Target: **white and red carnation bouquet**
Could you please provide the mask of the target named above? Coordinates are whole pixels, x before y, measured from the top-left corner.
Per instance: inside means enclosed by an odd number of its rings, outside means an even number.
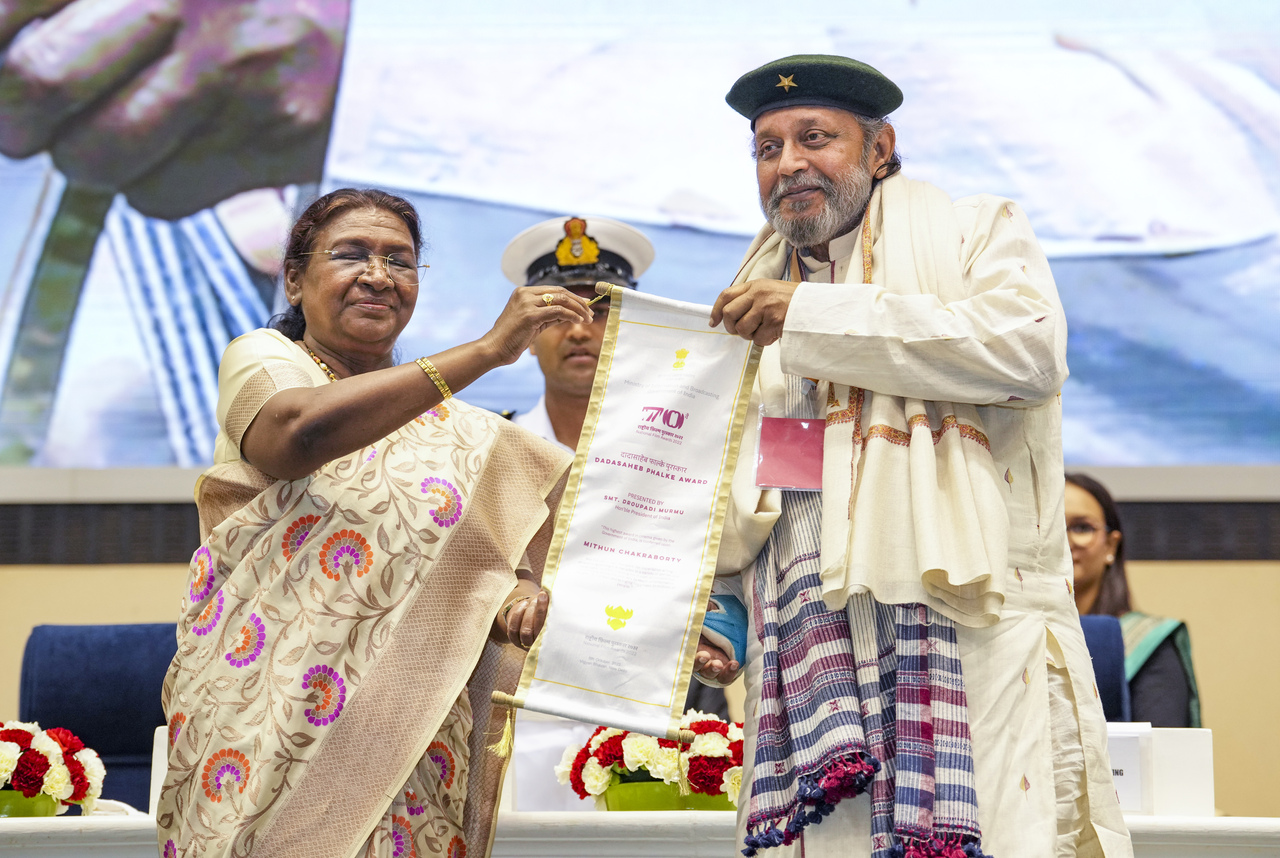
[[[105,769],[97,753],[86,747],[81,740],[64,727],[42,730],[37,723],[9,721],[0,723],[0,789],[19,791],[28,799],[44,793],[59,801],[57,813],[65,813],[69,805],[80,805],[84,814],[92,813],[97,800],[101,795]]]
[[[569,746],[555,772],[560,783],[569,785],[581,799],[601,795],[612,785],[619,782],[658,781],[678,786],[683,780],[692,792],[708,795],[726,795],[736,807],[742,779],[743,747],[742,723],[725,722],[716,716],[690,709],[683,718],[680,726],[696,734],[692,743],[684,743],[614,728],[598,727],[585,746]]]

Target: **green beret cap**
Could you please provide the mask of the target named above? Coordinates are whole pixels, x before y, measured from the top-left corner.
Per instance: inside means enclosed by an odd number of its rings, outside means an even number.
[[[740,77],[726,96],[726,103],[753,123],[766,111],[793,106],[810,105],[838,108],[874,118],[883,118],[902,104],[903,95],[899,87],[872,66],[846,57],[831,55],[796,55],[770,62]]]

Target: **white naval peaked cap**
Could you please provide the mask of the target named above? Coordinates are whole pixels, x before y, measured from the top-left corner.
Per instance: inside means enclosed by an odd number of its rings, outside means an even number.
[[[563,216],[545,220],[526,229],[513,238],[502,255],[501,266],[504,276],[517,286],[530,285],[532,275],[543,276],[561,271],[588,271],[590,266],[598,265],[634,283],[652,263],[655,253],[652,243],[641,231],[621,221],[599,216]],[[557,260],[557,248],[569,235],[568,226],[572,220],[585,221],[585,236],[597,244],[599,251],[598,260],[580,264],[563,264]]]

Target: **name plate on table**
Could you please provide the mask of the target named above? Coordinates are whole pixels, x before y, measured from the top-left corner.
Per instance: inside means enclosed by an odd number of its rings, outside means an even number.
[[[1121,810],[1127,813],[1153,814],[1153,794],[1151,780],[1151,725],[1147,723],[1114,723],[1108,723],[1108,749],[1111,762],[1112,776]]]
[[[1215,816],[1215,797],[1211,730],[1201,728],[1153,728],[1147,723],[1108,723],[1108,746],[1113,779],[1122,810],[1127,813],[1147,815],[1195,817]]]

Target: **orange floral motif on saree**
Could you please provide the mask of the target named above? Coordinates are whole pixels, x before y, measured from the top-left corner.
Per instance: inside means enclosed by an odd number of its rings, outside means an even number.
[[[306,828],[325,854],[348,855],[364,841],[377,855],[442,854],[461,833],[471,717],[465,689],[500,603],[515,581],[513,570],[527,539],[549,515],[545,497],[564,467],[559,452],[528,451],[500,417],[453,402],[447,419],[413,421],[377,443],[327,464],[306,479],[275,482],[215,527],[193,558],[179,629],[178,652],[167,675],[163,695],[169,734],[169,768],[161,789],[157,818],[162,853],[178,856],[286,856]],[[477,487],[497,484],[513,494],[486,495],[503,514],[464,518]],[[500,458],[490,478],[485,467]],[[458,819],[443,823],[453,808]]]

